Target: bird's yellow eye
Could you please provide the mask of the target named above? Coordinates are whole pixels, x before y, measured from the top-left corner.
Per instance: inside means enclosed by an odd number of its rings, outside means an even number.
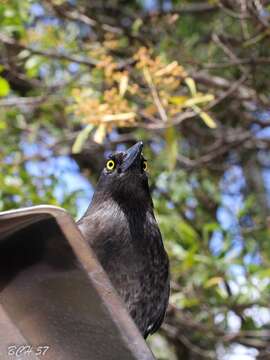
[[[112,171],[115,167],[115,162],[112,160],[108,160],[106,164],[106,166],[107,170]]]
[[[145,160],[144,159],[142,167],[145,172],[147,169],[147,161]]]

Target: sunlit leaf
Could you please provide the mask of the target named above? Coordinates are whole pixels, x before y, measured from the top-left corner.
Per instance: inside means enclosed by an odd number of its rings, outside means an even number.
[[[10,91],[10,86],[7,80],[2,77],[0,77],[0,96],[3,97],[8,95]]]
[[[82,149],[84,144],[88,138],[89,135],[92,130],[93,130],[94,126],[95,125],[89,124],[79,133],[72,147],[72,153],[75,154],[80,153]]]
[[[135,35],[136,34],[139,32],[140,28],[143,24],[143,22],[141,18],[138,18],[133,22],[132,27],[132,31]]]
[[[0,118],[0,130],[3,130],[7,128],[7,124],[4,120]]]
[[[223,280],[223,278],[221,277],[213,277],[208,280],[207,281],[204,286],[206,288],[214,287],[215,286],[220,284]]]
[[[102,144],[104,139],[105,139],[106,133],[106,126],[102,124],[100,125],[99,125],[94,135],[94,138],[93,139],[96,143],[101,144]]]
[[[213,100],[214,100],[214,96],[210,94],[208,94],[206,95],[196,96],[192,98],[187,99],[186,103],[185,101],[185,106],[188,107],[192,107],[194,105],[209,102]]]
[[[125,96],[124,95],[128,87],[128,77],[127,75],[123,75],[121,78],[119,85],[119,92],[121,96]]]
[[[190,98],[186,96],[179,96],[171,97],[170,99],[170,103],[181,106],[182,107],[191,107],[194,105],[210,102],[210,101],[214,100],[214,96],[212,94],[200,95],[199,96],[197,92],[197,96],[196,94],[195,97]]]
[[[214,119],[208,114],[204,111],[199,108],[198,106],[194,105],[193,104],[192,108],[201,118],[209,128],[216,128],[217,126],[217,125]]]
[[[184,106],[189,98],[186,96],[174,96],[169,98],[170,102],[170,103],[181,106]]]
[[[101,121],[107,122],[116,121],[120,121],[131,120],[135,119],[136,115],[136,113],[132,112],[128,113],[111,114],[105,115],[101,117]]]
[[[173,70],[178,66],[178,62],[177,61],[173,61],[173,62],[164,67],[156,72],[155,71],[155,76],[159,76],[170,75]]]
[[[187,85],[189,89],[192,96],[195,96],[197,92],[196,87],[196,85],[194,79],[190,78],[192,77],[187,77],[186,79],[185,77],[185,82]]]
[[[42,58],[39,56],[31,56],[25,63],[25,68],[29,77],[35,77],[38,73],[40,64],[42,63]]]
[[[208,127],[212,128],[216,128],[217,126],[216,122],[214,120],[210,115],[203,111],[202,110],[199,114],[202,119]]]

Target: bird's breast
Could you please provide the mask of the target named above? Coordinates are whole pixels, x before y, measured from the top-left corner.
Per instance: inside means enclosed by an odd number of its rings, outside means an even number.
[[[143,334],[146,334],[146,329],[157,320],[167,307],[169,280],[168,260],[167,255],[164,249],[160,232],[152,211],[143,211],[139,208],[130,209],[125,211],[114,204],[108,204],[91,212],[79,225],[80,229],[96,254],[100,262],[126,306],[128,310]]]

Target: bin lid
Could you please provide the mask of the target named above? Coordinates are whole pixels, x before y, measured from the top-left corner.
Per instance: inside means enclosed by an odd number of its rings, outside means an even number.
[[[154,360],[153,356],[94,254],[71,217],[64,209],[46,205],[32,207],[0,213],[0,359],[11,359],[17,355],[20,359],[85,360]]]

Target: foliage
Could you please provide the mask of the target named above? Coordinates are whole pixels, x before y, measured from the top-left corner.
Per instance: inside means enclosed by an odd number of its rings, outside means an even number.
[[[82,212],[80,187],[86,177],[94,184],[103,165],[103,157],[108,151],[129,145],[140,139],[144,139],[156,212],[171,261],[172,293],[167,317],[160,332],[149,341],[159,359],[220,359],[242,348],[259,359],[267,359],[270,353],[269,278],[270,271],[269,160],[269,128],[270,124],[269,81],[270,48],[269,44],[270,10],[268,2],[263,0],[161,1],[124,1],[8,0],[1,0],[0,5],[0,105],[2,109],[0,120],[0,156],[2,167],[0,178],[0,210],[42,203],[59,204],[75,215]],[[67,171],[80,179],[75,189],[73,181],[66,178]]]

